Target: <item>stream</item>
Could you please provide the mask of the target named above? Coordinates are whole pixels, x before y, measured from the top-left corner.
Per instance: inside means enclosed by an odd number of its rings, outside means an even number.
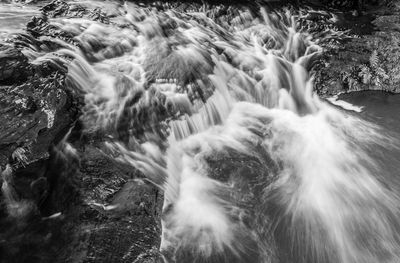
[[[145,178],[164,193],[160,252],[165,262],[324,263],[400,263],[400,189],[399,185],[400,157],[400,96],[374,91],[340,94],[338,99],[346,103],[331,103],[321,98],[314,91],[313,77],[307,72],[323,51],[316,37],[302,23],[308,11],[286,9],[275,12],[262,7],[256,12],[241,8],[226,11],[226,15],[219,16],[220,8],[204,6],[182,11],[169,4],[163,4],[157,9],[129,3],[87,1],[79,3],[100,8],[110,17],[110,24],[85,18],[52,17],[48,24],[70,36],[72,41],[54,38],[38,40],[42,43],[23,46],[22,52],[32,64],[48,63],[67,68],[68,87],[82,95],[84,102],[81,119],[83,132],[101,134],[104,154],[118,163],[140,171]],[[0,4],[0,40],[19,33],[30,18],[38,13],[37,8]],[[2,191],[11,205],[19,204],[4,186]],[[341,33],[333,30],[322,38],[336,38]],[[316,15],[328,17],[332,14],[315,10]]]

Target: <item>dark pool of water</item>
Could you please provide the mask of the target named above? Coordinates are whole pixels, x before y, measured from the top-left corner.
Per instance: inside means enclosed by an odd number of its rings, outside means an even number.
[[[357,106],[364,106],[363,111],[359,114],[364,118],[368,120],[381,126],[389,131],[394,133],[399,136],[398,138],[400,139],[400,94],[393,94],[385,92],[377,91],[365,91],[361,92],[356,92],[345,94],[340,95],[339,99],[346,101]]]
[[[370,153],[381,165],[381,174],[386,178],[385,180],[389,186],[400,194],[400,94],[391,94],[386,92],[376,91],[362,91],[339,95],[339,99],[343,100],[357,106],[364,106],[362,113],[356,113],[356,114],[369,121],[378,125],[382,128],[381,132],[388,135],[392,138],[390,144],[382,148],[376,148],[370,149]]]

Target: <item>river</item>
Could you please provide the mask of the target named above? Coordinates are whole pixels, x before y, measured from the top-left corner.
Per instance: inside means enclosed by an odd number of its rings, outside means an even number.
[[[262,7],[257,14],[245,9],[226,11],[227,15],[218,17],[218,8],[205,7],[184,11],[165,4],[160,8],[148,8],[128,3],[123,4],[107,2],[106,12],[113,15],[110,24],[94,21],[90,17],[74,18],[55,17],[49,20],[50,25],[72,36],[72,40],[56,39],[56,48],[46,43],[24,47],[23,51],[33,64],[49,62],[68,67],[68,88],[79,91],[85,97],[81,120],[84,132],[103,134],[105,153],[116,161],[141,171],[147,179],[164,192],[164,198],[160,252],[166,262],[331,263],[394,263],[400,261],[400,221],[398,176],[400,167],[400,119],[396,114],[400,108],[400,96],[377,92],[362,92],[339,95],[339,99],[351,104],[352,111],[343,110],[320,98],[313,91],[313,81],[307,70],[323,51],[312,34],[306,31],[299,22],[305,14],[288,9],[276,13]],[[0,4],[1,27],[4,34],[20,30],[29,17],[37,11],[25,7]],[[18,17],[18,24],[10,20],[12,16]],[[331,31],[327,38],[334,36],[337,32]],[[100,2],[84,3],[98,6]]]

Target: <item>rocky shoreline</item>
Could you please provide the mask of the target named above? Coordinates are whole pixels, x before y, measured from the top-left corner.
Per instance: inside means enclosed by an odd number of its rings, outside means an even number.
[[[28,55],[21,52],[23,47],[31,46],[38,52],[51,52],[61,47],[55,39],[61,39],[75,46],[72,36],[48,24],[48,19],[53,17],[88,18],[105,24],[110,23],[109,15],[99,8],[90,8],[57,0],[43,7],[42,16],[33,18],[27,25],[26,34],[21,34],[6,43],[0,43],[0,112],[0,164],[2,191],[0,201],[0,262],[159,262],[160,224],[161,208],[163,197],[160,191],[144,180],[140,172],[123,166],[108,158],[101,151],[102,140],[93,135],[82,134],[79,119],[83,102],[82,95],[67,78],[68,59],[60,59],[60,63],[45,62],[29,63]],[[315,89],[323,97],[345,92],[374,89],[392,92],[400,92],[400,69],[397,64],[400,59],[400,3],[393,3],[388,6],[368,6],[361,17],[350,16],[339,17],[343,23],[331,25],[346,32],[343,37],[332,42],[320,43],[326,50],[312,71],[315,76]],[[317,25],[320,17],[314,19],[311,14],[305,20],[311,26]],[[191,8],[186,4],[182,4],[177,8]]]
[[[400,93],[400,68],[397,66],[400,59],[399,45],[400,37],[400,2],[393,2],[387,6],[383,6],[379,8],[370,5],[364,13],[362,17],[350,17],[349,21],[343,25],[351,30],[350,33],[355,35],[351,38],[346,40],[339,46],[332,48],[328,47],[321,64],[321,67],[317,67],[316,74],[316,89],[320,94],[333,95],[343,92],[347,92],[367,90],[380,90],[395,93]]]

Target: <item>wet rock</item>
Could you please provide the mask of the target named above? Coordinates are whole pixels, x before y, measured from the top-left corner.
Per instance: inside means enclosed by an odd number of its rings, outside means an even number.
[[[79,131],[74,130],[71,137],[77,146],[77,151],[64,138],[79,117],[80,98],[73,85],[66,80],[69,58],[31,63],[20,49],[36,52],[52,52],[65,45],[60,40],[74,45],[74,34],[49,24],[49,18],[65,17],[82,17],[101,22],[108,23],[108,18],[98,9],[89,9],[78,4],[71,4],[61,1],[54,1],[44,7],[42,16],[35,17],[27,24],[27,32],[13,40],[14,45],[0,48],[0,60],[7,64],[7,69],[0,63],[0,123],[0,171],[10,162],[12,169],[9,182],[1,179],[0,183],[7,186],[0,196],[0,263],[43,262],[156,262],[159,258],[158,250],[160,238],[159,212],[161,208],[162,196],[152,185],[136,178],[141,177],[135,169],[122,169],[99,151],[90,146],[82,147],[88,143]],[[12,200],[17,213],[9,214],[8,200]],[[11,199],[6,197],[7,192],[13,192]],[[80,154],[86,157],[79,161]]]
[[[81,168],[79,173],[81,204],[73,208],[74,220],[70,220],[70,232],[74,234],[72,244],[64,248],[67,252],[64,258],[60,257],[60,262],[155,262],[159,256],[158,250],[160,239],[160,229],[159,220],[162,201],[162,195],[150,184],[140,179],[133,179],[141,176],[133,169],[125,170],[117,166],[114,161],[106,158],[95,146],[89,146],[85,148],[81,162]]]
[[[194,82],[198,79],[205,79],[206,73],[211,74],[213,66],[211,62],[211,59],[207,53],[201,50],[196,50],[197,52],[191,60],[187,60],[178,52],[173,50],[174,47],[168,43],[159,42],[158,40],[154,40],[154,48],[148,51],[148,54],[144,66],[147,78],[151,81],[158,79],[167,79],[176,80],[182,83],[178,84],[186,85]]]
[[[98,7],[92,10],[85,7],[79,4],[75,3],[68,3],[64,1],[59,0],[55,0],[42,8],[44,15],[54,18],[58,17],[62,17],[87,18],[104,23],[109,23],[109,19]]]
[[[2,189],[0,196],[0,252],[2,256],[0,262],[14,263],[29,262],[53,262],[54,257],[58,255],[57,251],[69,236],[62,233],[64,221],[42,219],[58,208],[55,204],[71,205],[67,198],[74,195],[67,180],[59,178],[71,178],[68,168],[49,173],[52,153],[48,150],[65,136],[77,116],[77,112],[70,94],[63,85],[63,77],[55,73],[45,78],[32,76],[24,84],[0,87],[0,121],[4,124],[0,126],[0,167],[5,167],[7,163],[10,171],[9,176],[1,181]],[[56,193],[60,194],[62,198],[58,197],[54,203],[51,199]]]
[[[27,4],[33,4],[38,2],[41,0],[13,0],[9,2],[13,2]]]
[[[28,59],[23,55],[21,51],[9,45],[4,45],[0,44],[0,85],[4,85],[11,84],[17,82],[21,83],[27,79],[30,69],[28,63]]]
[[[0,252],[1,254],[0,263],[14,263],[37,262],[44,262],[42,263],[52,262],[51,257],[58,254],[56,243],[60,242],[64,237],[60,227],[60,222],[57,220],[43,220],[39,217],[34,217],[29,220],[29,223],[21,224],[16,224],[16,220],[13,218],[7,218],[5,214],[0,214],[1,218],[0,239]],[[46,250],[46,254],[42,252]]]
[[[2,195],[0,199],[0,251],[2,256],[0,262],[15,263],[28,262],[32,263],[63,262],[162,262],[158,249],[160,241],[160,214],[163,197],[155,187],[138,177],[142,176],[135,170],[117,166],[113,160],[107,158],[97,148],[102,144],[88,145],[77,150],[63,139],[60,144],[52,148],[49,159],[36,162],[7,175],[6,179],[12,186],[13,191],[18,194],[14,203],[25,209],[26,213],[18,217],[12,217],[6,212],[7,203]],[[79,161],[79,155],[85,156]]]
[[[69,44],[77,45],[75,38],[81,31],[65,30],[59,26],[54,25],[54,23],[49,23],[49,18],[56,18],[60,17],[73,18],[83,18],[104,23],[109,23],[109,17],[98,8],[91,9],[76,3],[69,3],[59,0],[55,0],[42,7],[42,14],[38,16],[34,16],[27,24],[27,34],[19,34],[14,42],[19,46],[32,49],[36,51],[42,51],[51,52],[64,47]]]
[[[19,166],[18,158],[12,158],[13,152],[20,148],[24,149],[23,155],[26,160],[21,165],[25,165],[48,156],[48,152],[49,146],[55,143],[63,137],[77,117],[77,110],[74,106],[73,98],[69,92],[64,86],[64,78],[56,72],[44,78],[40,77],[33,77],[27,82],[20,85],[6,86],[0,88],[0,120],[3,124],[0,128],[0,166],[3,167],[11,159]]]
[[[27,47],[38,48],[34,51],[39,51],[43,46],[36,37],[29,33],[24,36],[14,39],[13,45],[6,45],[0,44],[0,123],[0,172],[6,167],[10,167],[10,175],[6,179],[0,180],[2,191],[0,195],[0,262],[52,262],[58,254],[57,250],[65,243],[69,236],[64,234],[63,221],[43,219],[52,212],[57,210],[57,202],[66,205],[70,204],[68,197],[74,196],[67,180],[59,179],[68,174],[66,170],[49,173],[52,153],[51,148],[62,140],[78,117],[77,98],[68,87],[65,80],[66,68],[62,66],[46,62],[32,64],[21,50]],[[46,24],[46,18],[39,22]],[[56,191],[63,197],[57,196]]]
[[[51,158],[39,161],[13,171],[8,165],[8,176],[4,176],[6,169],[2,174],[3,180],[2,191],[2,195],[0,199],[0,247],[1,255],[0,262],[14,263],[29,262],[54,262],[60,253],[60,249],[70,242],[70,236],[65,226],[68,221],[64,220],[68,214],[66,207],[70,207],[78,195],[74,191],[70,182],[74,175],[73,160],[67,160],[59,156],[66,156],[68,152],[64,149],[58,148],[50,153]],[[56,198],[58,202],[52,203],[56,191],[63,198]],[[11,213],[10,208],[19,210],[19,213]],[[62,212],[53,213],[54,210]],[[13,195],[7,193],[12,191]]]
[[[75,35],[70,32],[64,31],[58,27],[49,24],[47,16],[43,15],[38,17],[33,17],[27,25],[27,31],[32,35],[27,35],[21,34],[18,38],[21,42],[18,43],[26,46],[33,45],[38,50],[53,51],[61,47],[60,43],[55,43],[55,41],[51,41],[48,37],[63,40],[70,43],[74,41],[72,40]],[[46,36],[48,38],[38,39],[42,36]]]

